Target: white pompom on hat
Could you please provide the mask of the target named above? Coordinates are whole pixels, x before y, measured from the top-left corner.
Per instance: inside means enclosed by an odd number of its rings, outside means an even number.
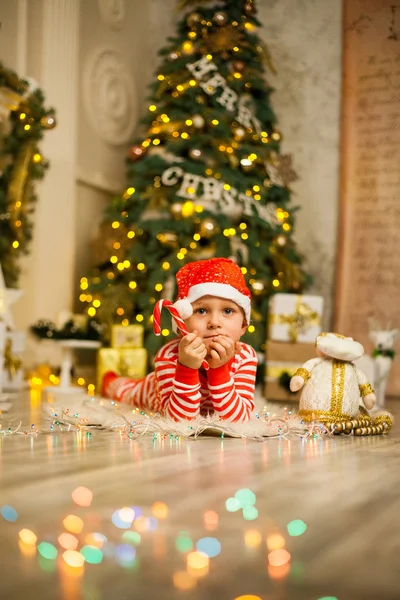
[[[343,336],[335,333],[321,333],[316,339],[316,346],[320,352],[327,356],[327,357],[345,361],[353,361],[358,359],[364,354],[364,350],[363,346],[352,338]]]
[[[247,325],[250,323],[251,303],[251,293],[247,286],[242,272],[239,266],[230,259],[222,258],[214,258],[207,260],[202,260],[186,264],[179,270],[176,276],[178,288],[178,298],[174,305],[183,319],[189,318],[193,313],[192,303],[204,296],[209,295],[230,300],[234,302],[243,309]]]

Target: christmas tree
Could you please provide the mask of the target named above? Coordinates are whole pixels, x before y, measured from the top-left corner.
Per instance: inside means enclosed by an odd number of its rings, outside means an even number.
[[[172,333],[167,321],[161,340],[152,334],[152,313],[155,302],[162,297],[173,299],[175,295],[175,272],[187,262],[217,256],[234,258],[241,267],[253,294],[252,320],[244,340],[261,352],[265,341],[269,296],[275,292],[300,292],[309,280],[301,267],[301,258],[293,241],[295,214],[288,185],[297,177],[291,167],[291,158],[280,154],[281,135],[276,126],[276,119],[270,105],[271,88],[263,77],[267,66],[271,68],[269,52],[257,34],[258,22],[254,0],[227,0],[223,2],[181,0],[180,5],[184,12],[177,26],[177,33],[159,53],[162,59],[150,89],[147,115],[142,120],[142,133],[129,147],[127,159],[127,187],[121,197],[114,198],[106,212],[100,238],[102,254],[92,278],[81,278],[81,299],[89,315],[109,323],[142,323],[146,331],[145,346],[153,353]]]

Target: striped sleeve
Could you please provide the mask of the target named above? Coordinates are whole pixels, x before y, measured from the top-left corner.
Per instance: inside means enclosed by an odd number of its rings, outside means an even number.
[[[197,417],[200,411],[200,405],[201,399],[199,374],[198,370],[189,368],[179,364],[177,361],[179,340],[174,340],[161,349],[155,360],[155,370],[157,386],[157,392],[160,399],[160,408],[162,412],[176,421],[185,420],[191,420]]]
[[[214,410],[219,415],[221,419],[233,422],[244,421],[248,421],[254,408],[254,400],[255,384],[257,365],[257,357],[253,348],[246,344],[242,344],[241,351],[236,356],[232,364],[227,364],[215,369],[208,370],[208,385]]]

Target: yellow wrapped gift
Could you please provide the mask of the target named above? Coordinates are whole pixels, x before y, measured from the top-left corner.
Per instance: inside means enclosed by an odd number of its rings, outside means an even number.
[[[147,350],[143,348],[115,349],[117,348],[102,348],[98,350],[97,359],[97,389],[101,390],[102,381],[104,374],[108,371],[113,371],[122,376],[126,376],[135,379],[141,379],[147,374]]]
[[[118,325],[113,325],[111,329],[111,344],[112,348],[122,349],[123,348],[142,348],[143,344],[144,327],[139,324],[126,325],[128,326]]]

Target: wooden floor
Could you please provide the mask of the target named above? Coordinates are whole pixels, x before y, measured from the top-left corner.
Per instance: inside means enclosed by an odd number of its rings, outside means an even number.
[[[91,435],[53,432],[35,437],[0,437],[0,506],[5,517],[13,518],[8,505],[19,514],[15,523],[0,517],[0,599],[109,600],[137,599],[154,600],[171,598],[234,600],[243,596],[248,600],[316,600],[323,598],[342,600],[394,600],[400,597],[400,459],[399,428],[395,426],[390,436],[362,438],[350,437],[280,440],[271,439],[261,443],[234,439],[160,440],[147,439],[129,440],[114,432],[95,432]],[[58,538],[66,530],[63,521],[70,514],[83,519],[83,532],[75,534],[79,541],[78,551],[84,545],[102,545],[102,562],[77,568],[66,565]],[[20,416],[25,424],[41,425],[41,402],[31,402],[26,394],[16,402],[8,416]],[[225,503],[241,488],[253,491],[258,518],[252,509],[229,512]],[[191,555],[194,566],[187,568],[189,548],[208,536],[211,553],[221,551],[203,567],[196,563],[204,555]],[[90,489],[94,496],[90,507],[77,506],[70,494],[80,485]],[[116,527],[110,519],[122,507],[135,507],[136,518],[129,527],[132,511],[121,513],[129,530]],[[36,548],[42,542],[52,543],[59,551],[56,560],[43,558]],[[19,541],[19,531],[29,529],[38,537],[36,547]],[[302,535],[290,536],[287,525],[298,519],[308,527]],[[400,402],[388,404],[394,414],[400,414]],[[268,565],[269,558],[285,563],[280,567]],[[271,551],[283,546],[288,553]],[[244,504],[252,504],[251,493]],[[74,519],[72,529],[81,523]]]

